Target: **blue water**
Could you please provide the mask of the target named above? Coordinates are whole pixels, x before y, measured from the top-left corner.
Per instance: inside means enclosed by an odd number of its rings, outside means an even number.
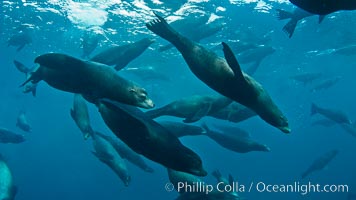
[[[202,44],[209,48],[223,41],[240,39],[236,31],[243,32],[249,30],[258,37],[270,32],[271,40],[270,45],[278,50],[265,59],[254,76],[268,91],[276,103],[288,118],[292,130],[291,134],[285,135],[256,116],[237,125],[249,132],[255,140],[268,145],[272,151],[268,153],[254,152],[243,154],[234,153],[223,148],[204,136],[182,138],[182,142],[200,155],[208,172],[218,169],[225,175],[232,174],[239,183],[247,185],[261,181],[270,184],[291,184],[297,181],[323,184],[347,184],[350,192],[355,192],[356,185],[355,138],[336,126],[329,128],[318,126],[311,126],[311,122],[322,116],[310,116],[310,106],[312,102],[345,112],[351,120],[355,120],[356,107],[355,66],[356,55],[347,56],[332,54],[317,55],[309,52],[314,51],[319,52],[356,43],[354,25],[356,21],[355,12],[339,12],[328,15],[320,25],[316,16],[307,18],[299,23],[291,39],[281,30],[286,22],[276,20],[275,11],[276,7],[292,11],[293,6],[286,2],[268,2],[267,6],[258,7],[256,2],[249,3],[242,1],[218,1],[194,2],[184,5],[190,9],[179,9],[182,5],[166,4],[162,5],[140,1],[124,1],[117,5],[109,1],[82,1],[24,1],[2,1],[0,13],[0,64],[0,92],[1,96],[0,113],[0,126],[25,135],[27,142],[20,144],[0,144],[0,153],[5,157],[12,171],[15,184],[18,188],[17,200],[30,200],[49,199],[53,200],[106,199],[174,199],[178,194],[174,192],[166,192],[164,186],[168,181],[165,167],[150,161],[146,161],[155,168],[155,173],[149,174],[128,163],[132,181],[127,189],[109,168],[98,161],[91,153],[92,141],[84,141],[80,132],[68,113],[72,105],[72,94],[53,89],[44,82],[39,83],[36,99],[29,94],[23,94],[19,86],[25,79],[24,75],[18,71],[13,64],[14,59],[21,61],[27,66],[32,67],[34,58],[44,53],[53,52],[65,53],[77,57],[81,56],[80,40],[85,29],[89,28],[97,31],[103,38],[92,55],[113,44],[121,45],[149,36],[158,40],[139,57],[130,63],[128,67],[152,66],[169,77],[170,81],[155,81],[145,82],[124,72],[119,74],[144,86],[158,107],[180,98],[196,94],[217,94],[192,74],[180,54],[174,49],[161,54],[157,50],[158,46],[167,43],[146,29],[144,24],[154,17],[148,7],[155,9],[166,16],[185,17],[196,14],[217,15],[225,24],[223,30],[217,34],[202,41]],[[273,193],[252,191],[240,193],[240,196],[249,199],[334,199],[346,199],[347,193],[312,193],[303,196],[297,193]],[[325,79],[341,76],[341,80],[329,89],[314,92],[310,92],[310,87],[293,81],[288,77],[305,72],[322,72]],[[312,174],[305,181],[300,180],[300,174],[318,157],[333,149],[338,149],[341,153],[323,170]],[[13,47],[7,47],[6,43],[20,25],[29,28],[33,39],[32,43],[19,52]],[[109,134],[110,130],[106,127],[97,110],[93,105],[89,105],[92,128]],[[32,127],[32,133],[23,132],[15,126],[17,116],[20,110],[26,110],[27,117]],[[231,125],[231,123],[205,117],[202,121]],[[210,175],[205,180],[213,185],[215,181]],[[90,5],[94,5],[89,14],[85,15]],[[218,54],[222,55],[222,50],[217,50]]]

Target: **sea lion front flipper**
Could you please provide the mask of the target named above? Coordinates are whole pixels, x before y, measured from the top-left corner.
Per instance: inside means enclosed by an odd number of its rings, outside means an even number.
[[[37,91],[37,87],[33,87],[31,91],[31,92],[34,98],[35,96],[36,98]]]
[[[319,24],[325,19],[326,15],[319,15],[319,21],[318,22]]]
[[[22,45],[18,47],[16,51],[18,52],[22,50],[25,46],[27,44],[22,44]]]
[[[224,42],[222,42],[224,55],[227,62],[230,67],[233,71],[236,79],[245,81],[245,79],[243,73],[239,64],[237,60],[230,47]]]
[[[103,152],[99,154],[99,153],[92,151],[93,155],[97,157],[99,160],[106,161],[113,160],[114,158],[111,154],[105,153]]]
[[[191,123],[195,122],[199,120],[203,117],[206,116],[211,109],[212,103],[204,103],[199,110],[195,113],[194,114],[194,115],[189,117],[182,121],[185,123]]]

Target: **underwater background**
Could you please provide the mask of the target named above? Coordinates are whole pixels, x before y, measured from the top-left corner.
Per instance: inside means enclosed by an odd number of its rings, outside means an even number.
[[[109,0],[67,1],[56,0],[44,1],[2,1],[0,13],[0,89],[0,125],[25,136],[26,142],[19,144],[0,144],[0,153],[5,157],[14,177],[14,183],[18,189],[16,200],[45,199],[57,200],[94,199],[175,199],[179,193],[165,191],[165,184],[169,182],[166,170],[163,166],[145,159],[156,172],[148,174],[128,162],[128,166],[132,179],[129,187],[125,187],[115,174],[92,155],[92,142],[84,139],[70,116],[73,94],[53,89],[43,82],[38,85],[36,97],[23,93],[19,85],[25,81],[25,76],[15,68],[13,61],[17,59],[29,67],[34,66],[34,59],[39,55],[50,52],[63,53],[80,58],[82,54],[81,43],[85,31],[91,30],[102,38],[91,56],[113,44],[123,45],[147,37],[157,40],[140,56],[126,67],[152,67],[167,78],[144,80],[125,69],[117,73],[144,86],[158,108],[177,99],[195,94],[203,95],[216,93],[193,75],[178,51],[173,49],[163,52],[157,50],[160,46],[168,43],[148,30],[145,24],[154,18],[153,9],[171,21],[184,19],[192,20],[201,15],[209,16],[209,21],[223,24],[222,31],[201,41],[204,46],[223,56],[220,43],[238,40],[254,43],[267,35],[269,40],[265,44],[273,47],[276,51],[263,60],[253,77],[261,83],[287,117],[292,130],[290,134],[285,134],[256,117],[236,124],[209,117],[204,118],[195,124],[207,123],[238,126],[250,133],[253,139],[269,146],[272,152],[250,152],[245,154],[233,152],[223,148],[204,135],[181,138],[182,143],[199,154],[209,175],[203,180],[212,184],[217,181],[209,174],[217,168],[224,175],[231,174],[239,183],[247,185],[260,181],[271,184],[292,184],[297,181],[301,183],[338,184],[348,184],[350,193],[355,193],[356,182],[355,137],[338,126],[325,127],[312,125],[313,120],[322,119],[321,115],[310,116],[311,103],[343,111],[352,120],[356,119],[355,101],[356,97],[355,68],[356,51],[347,55],[335,54],[335,49],[356,43],[356,16],[354,11],[343,11],[330,14],[319,25],[317,16],[312,16],[300,21],[291,39],[281,30],[287,21],[279,21],[276,16],[276,8],[292,11],[295,7],[287,1],[192,0],[186,1]],[[312,193],[305,195],[293,192],[275,193],[252,191],[238,194],[244,199],[324,199],[347,199],[347,193]],[[305,85],[290,78],[296,74],[309,73],[322,73],[321,81],[340,77],[339,81],[331,87],[323,90],[312,90],[314,84]],[[314,173],[302,181],[300,176],[316,158],[336,148],[340,152],[326,168]],[[33,42],[17,52],[15,47],[7,46],[8,39],[18,32],[18,27],[27,27]],[[92,128],[111,135],[95,106],[89,105]],[[16,119],[21,110],[25,111],[32,128],[30,133],[23,132],[16,125]],[[178,121],[182,119],[170,117],[160,118]],[[241,64],[245,70],[250,64]]]

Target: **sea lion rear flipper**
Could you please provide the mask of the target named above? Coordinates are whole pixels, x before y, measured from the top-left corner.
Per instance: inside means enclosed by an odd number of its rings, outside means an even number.
[[[36,98],[37,91],[37,87],[33,87],[33,90],[32,88],[31,92],[34,98],[35,96]]]
[[[191,123],[195,122],[199,120],[203,117],[207,115],[211,109],[212,104],[210,103],[207,103],[203,104],[201,108],[195,113],[194,114],[194,115],[189,117],[182,121],[185,123]]]
[[[245,79],[243,73],[239,64],[237,60],[230,47],[224,42],[222,42],[224,55],[227,62],[230,67],[233,71],[236,79],[245,81]]]
[[[276,9],[277,11],[277,17],[279,20],[290,19],[288,18],[293,18],[293,13],[280,9]]]
[[[291,19],[283,28],[282,30],[287,34],[288,34],[289,38],[291,38],[294,32],[298,22],[298,20]]]

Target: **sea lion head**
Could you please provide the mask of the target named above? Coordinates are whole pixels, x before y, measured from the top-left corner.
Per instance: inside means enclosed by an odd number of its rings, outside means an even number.
[[[290,127],[289,126],[287,118],[282,114],[280,115],[279,116],[277,120],[277,124],[279,125],[275,126],[282,131],[284,133],[290,133],[291,131]]]
[[[153,108],[155,106],[153,101],[149,98],[145,89],[144,88],[136,87],[138,86],[134,86],[129,89],[130,94],[134,96],[133,97],[136,101],[135,105],[136,105],[143,108],[150,109],[148,108]]]

